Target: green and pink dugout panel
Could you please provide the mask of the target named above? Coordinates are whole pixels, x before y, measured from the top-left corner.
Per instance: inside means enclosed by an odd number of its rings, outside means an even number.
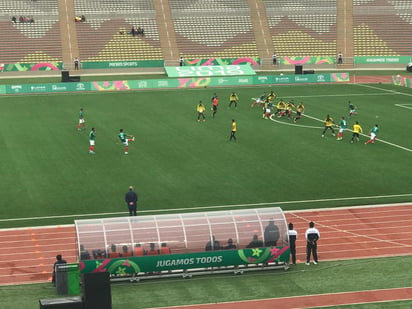
[[[80,271],[82,273],[109,272],[113,278],[138,278],[152,276],[168,276],[175,275],[190,276],[191,273],[225,271],[242,272],[246,270],[281,268],[288,269],[290,254],[286,220],[283,212],[279,207],[267,208],[174,214],[82,220],[75,220]],[[269,245],[265,236],[265,230],[271,220],[278,227],[279,238],[275,246]],[[262,242],[257,246],[249,246],[254,237]],[[170,249],[170,253],[161,252],[162,244]],[[230,238],[233,245],[228,249]],[[149,254],[141,255],[142,249]],[[213,239],[219,242],[219,247],[214,243]],[[116,248],[114,255],[112,248],[114,244]]]

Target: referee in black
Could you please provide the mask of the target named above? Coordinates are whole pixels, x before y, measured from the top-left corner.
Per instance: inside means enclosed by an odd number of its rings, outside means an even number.
[[[313,254],[314,264],[318,264],[317,247],[317,242],[320,237],[320,234],[317,228],[313,227],[315,226],[314,222],[309,222],[309,227],[306,231],[305,236],[307,242],[306,253],[306,265],[310,265],[310,258],[311,254]]]
[[[293,223],[289,223],[288,228],[289,244],[292,261],[293,265],[296,265],[296,241],[298,234],[296,230],[294,230],[294,228]]]

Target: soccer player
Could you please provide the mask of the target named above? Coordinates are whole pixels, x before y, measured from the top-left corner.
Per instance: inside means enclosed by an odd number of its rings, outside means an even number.
[[[275,100],[277,96],[276,95],[274,92],[275,91],[270,91],[269,95],[267,96],[267,100],[269,101],[273,101]]]
[[[83,108],[80,108],[79,115],[78,131],[79,130],[81,130],[81,128],[85,128],[85,122]]]
[[[234,92],[233,91],[229,98],[229,108],[231,108],[232,104],[234,104],[236,109],[237,109],[238,96],[236,96],[238,95]]]
[[[355,105],[350,101],[348,102],[349,106],[349,117],[350,117],[355,114],[357,114]]]
[[[200,122],[200,118],[202,118],[203,122],[205,122],[205,117],[204,113],[205,109],[204,104],[203,106],[202,101],[199,101],[199,104],[197,106],[197,112],[198,114],[197,121]]]
[[[270,117],[272,113],[272,101],[268,101],[270,102],[265,103],[265,105],[263,109],[263,118],[266,119],[270,119]]]
[[[370,138],[366,143],[365,141],[365,145],[370,143],[374,143],[376,139],[376,136],[379,131],[379,129],[378,124],[374,124],[376,125],[371,129],[369,133],[370,133]]]
[[[95,144],[95,128],[92,128],[89,134],[89,143],[90,145],[89,150],[89,154],[95,154],[94,148]]]
[[[264,103],[267,97],[267,95],[265,91],[260,97],[255,100],[256,101],[252,103],[251,107],[253,107],[257,104],[259,104],[259,106],[263,106]]]
[[[212,117],[216,117],[215,116],[217,112],[218,106],[218,96],[215,94],[214,98],[212,100],[212,111],[213,109]]]
[[[346,122],[345,117],[342,116],[340,121],[339,124],[338,138],[336,139],[339,141],[343,139],[344,132],[347,128],[347,120]]]
[[[304,108],[305,108],[302,102],[301,102],[297,105],[296,110],[296,117],[294,119],[294,123],[298,122],[296,121],[300,119],[301,119],[302,113],[304,112]]]
[[[353,144],[355,137],[358,142],[359,140],[359,134],[363,132],[363,130],[361,126],[359,124],[357,120],[353,126],[353,132],[351,142],[351,144],[352,142]]]
[[[330,129],[332,131],[332,135],[335,136],[335,133],[333,127],[334,121],[332,117],[328,114],[325,120],[324,121],[324,125],[325,125],[324,129],[322,133],[322,137],[324,137],[327,130]]]
[[[120,140],[125,147],[125,154],[128,154],[128,142],[130,142],[134,141],[134,136],[130,135],[126,135],[128,134],[124,132],[123,129],[120,129],[118,136]]]
[[[231,130],[230,138],[229,141],[233,141],[232,140],[236,141],[236,137],[235,135],[237,130],[237,126],[235,121],[236,120],[232,119]]]
[[[275,114],[279,118],[280,118],[286,114],[285,111],[286,106],[284,101],[283,100],[282,98],[277,104],[277,110]]]
[[[292,119],[293,115],[293,108],[295,107],[294,102],[295,101],[291,100],[286,104],[286,114],[288,117],[288,119]]]

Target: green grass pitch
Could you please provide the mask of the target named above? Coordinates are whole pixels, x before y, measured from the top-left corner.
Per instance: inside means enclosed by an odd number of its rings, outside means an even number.
[[[318,85],[176,90],[16,96],[0,97],[0,134],[2,149],[0,153],[2,182],[0,190],[3,206],[0,210],[0,227],[72,223],[75,216],[105,213],[109,216],[126,214],[127,209],[123,199],[129,185],[134,185],[139,194],[141,214],[161,213],[162,210],[179,212],[224,209],[213,206],[225,206],[229,208],[281,206],[282,210],[410,201],[412,194],[410,187],[412,177],[408,168],[412,154],[411,125],[412,107],[412,90],[388,85]],[[350,129],[355,120],[359,121],[366,133],[377,122],[381,128],[378,138],[384,140],[365,146],[366,136],[359,143],[349,144],[351,132],[347,131],[342,142],[328,134],[321,139],[322,121],[328,113],[337,121],[348,113],[348,100],[353,101],[358,108],[358,115],[348,119]],[[273,89],[278,97],[304,103],[306,116],[295,125],[286,119],[263,120],[260,107],[250,108],[251,98]],[[130,145],[129,155],[124,155],[122,146],[115,144],[120,127],[137,138]],[[88,136],[91,126],[96,128],[96,155],[88,155]],[[206,123],[196,122],[196,105],[200,99],[206,104]],[[210,114],[210,98],[215,91],[220,97],[219,111],[213,120]],[[228,97],[233,90],[239,94],[239,109],[228,109]],[[82,131],[77,130],[78,110],[84,108],[87,129]],[[237,143],[228,141],[233,118],[237,121]],[[63,216],[59,218],[37,220],[10,220],[15,218],[46,217]]]

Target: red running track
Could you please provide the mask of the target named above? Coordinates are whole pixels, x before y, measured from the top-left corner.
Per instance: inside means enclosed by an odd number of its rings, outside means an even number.
[[[326,209],[286,212],[287,222],[293,222],[298,233],[297,248],[297,259],[301,261],[305,259],[305,244],[304,234],[309,222],[314,221],[321,234],[318,251],[320,261],[406,255],[412,255],[412,205],[399,205],[375,206]],[[0,230],[0,285],[33,283],[50,281],[52,268],[56,254],[61,254],[69,262],[76,262],[75,229],[72,225],[66,226],[31,228],[7,229]]]

